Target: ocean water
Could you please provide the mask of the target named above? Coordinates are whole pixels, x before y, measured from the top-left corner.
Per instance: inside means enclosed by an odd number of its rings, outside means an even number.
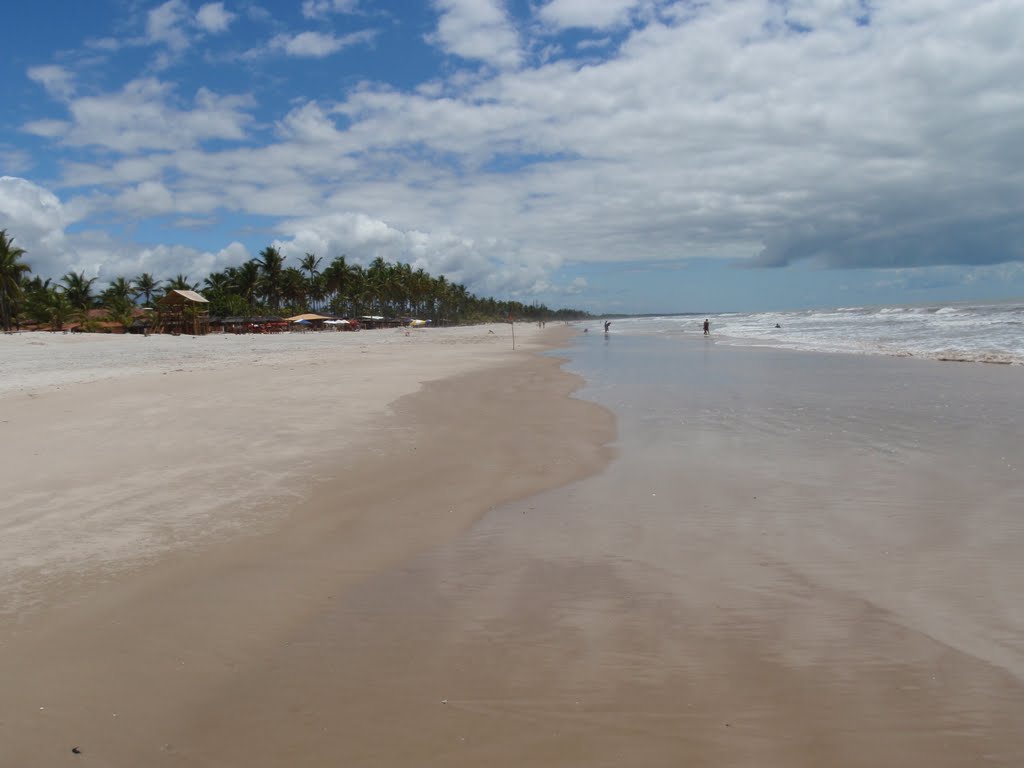
[[[745,596],[742,609],[757,617],[759,600],[746,601],[751,592],[764,596],[764,605],[784,596],[842,595],[832,606],[827,599],[810,611],[761,621],[767,635],[780,631],[785,639],[775,652],[812,664],[833,626],[817,618],[852,599],[877,610],[906,629],[1008,673],[1014,680],[1014,708],[1024,715],[1024,604],[1017,597],[1024,573],[1019,553],[1024,545],[1024,370],[1015,365],[959,365],[907,356],[817,354],[701,337],[702,318],[689,318],[690,329],[667,330],[679,317],[646,321],[664,332],[643,333],[641,323],[613,323],[611,333],[581,333],[567,350],[565,368],[582,376],[586,382],[577,395],[605,406],[617,415],[619,456],[602,476],[585,481],[550,506],[561,515],[572,509],[580,525],[619,539],[607,552],[630,563],[627,568],[701,578],[690,569],[695,562]],[[850,654],[850,663],[869,664],[876,649],[851,647],[828,652]],[[753,327],[755,316],[719,318],[722,325]]]
[[[668,336],[701,334],[704,317],[710,319],[712,332],[719,344],[756,345],[805,351],[900,356],[959,361],[1024,364],[1024,300],[991,303],[962,303],[904,306],[850,307],[832,309],[753,313],[726,313],[706,316],[680,315],[618,319],[611,326],[617,334]],[[589,332],[601,330],[595,322]]]

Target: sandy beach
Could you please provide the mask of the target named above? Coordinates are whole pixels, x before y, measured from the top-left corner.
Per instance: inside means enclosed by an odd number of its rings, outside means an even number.
[[[351,586],[457,534],[496,504],[583,476],[607,463],[612,417],[596,406],[566,397],[580,382],[559,369],[556,360],[531,354],[564,339],[568,329],[518,328],[515,351],[508,326],[272,336],[180,337],[73,337],[39,334],[3,337],[0,417],[4,438],[2,503],[0,507],[0,766],[53,764],[79,746],[95,765],[218,764],[211,753],[187,750],[201,728],[191,722],[258,664],[292,642],[290,638]]]
[[[515,352],[506,326],[428,331],[207,339],[2,338],[1,357],[11,374],[0,397],[5,469],[1,517],[0,766],[75,764],[203,766],[692,766],[951,768],[1024,765],[1024,613],[1021,609],[1020,376],[1014,368],[722,347],[700,338],[668,342],[576,335],[567,362],[533,353],[569,341],[574,329],[518,328]]]

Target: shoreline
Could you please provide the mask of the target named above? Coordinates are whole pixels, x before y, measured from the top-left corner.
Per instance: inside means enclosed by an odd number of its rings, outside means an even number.
[[[450,540],[497,505],[599,471],[610,459],[615,422],[604,408],[570,397],[582,380],[560,369],[561,360],[535,353],[562,345],[570,331],[554,330],[517,340],[517,353],[492,354],[495,339],[459,341],[460,334],[415,340],[420,349],[371,347],[350,365],[367,365],[366,355],[386,357],[416,380],[402,396],[385,402],[377,390],[369,415],[340,404],[320,437],[346,423],[351,430],[309,456],[289,452],[290,476],[265,508],[233,510],[234,519],[220,529],[208,519],[229,507],[231,494],[260,473],[224,480],[222,465],[179,492],[182,497],[209,496],[214,509],[141,525],[147,511],[107,516],[92,506],[81,514],[100,527],[142,525],[135,538],[120,533],[124,550],[143,549],[129,558],[119,549],[75,560],[73,550],[37,583],[23,606],[0,612],[0,680],[0,741],[13,764],[50,763],[75,746],[109,764],[156,763],[162,757],[196,765],[208,764],[201,751],[186,759],[180,751],[201,740],[201,726],[188,724],[207,706],[212,717],[222,705],[212,703],[242,677],[258,674],[259,664],[362,580],[396,566],[414,553]],[[96,490],[75,485],[84,476],[69,464],[98,422],[79,412],[58,423],[70,401],[84,401],[78,410],[130,407],[134,400],[244,376],[253,367],[164,377],[137,377],[51,389],[37,399],[24,395],[0,398],[0,417],[22,436],[47,413],[68,444],[55,449],[67,463],[60,471],[31,472],[32,461],[22,461],[14,475],[24,490],[39,480],[71,484],[53,499],[33,497],[38,487],[9,498],[0,518],[6,532],[30,523],[31,501],[52,505],[53,529],[76,530],[75,513],[66,507]],[[111,468],[100,482],[119,492],[98,501],[119,507],[149,490],[161,498],[170,498],[161,472],[140,473]],[[332,404],[302,408],[300,397],[270,417],[291,439]],[[168,439],[186,439],[201,422],[238,417],[238,411],[218,412],[224,401],[181,406],[189,415]],[[236,392],[236,399],[273,396],[291,378],[292,359],[261,372],[259,392]],[[106,446],[130,438],[131,424],[109,422]],[[102,467],[93,454],[77,456],[87,475]],[[170,404],[151,418],[174,421],[177,412]],[[153,535],[164,537],[149,551],[142,545]],[[176,750],[160,753],[163,744],[178,744]]]

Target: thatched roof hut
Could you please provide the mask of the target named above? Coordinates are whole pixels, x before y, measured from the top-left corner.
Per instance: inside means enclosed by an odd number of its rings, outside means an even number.
[[[158,327],[163,333],[188,333],[194,335],[202,335],[209,332],[209,301],[197,292],[190,290],[171,289],[156,303],[159,316]]]

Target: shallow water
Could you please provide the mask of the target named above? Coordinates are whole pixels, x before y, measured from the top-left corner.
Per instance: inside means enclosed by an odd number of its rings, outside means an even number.
[[[1016,364],[1024,364],[1024,301],[860,307],[753,313],[726,313],[708,316],[714,336],[719,343],[743,346],[765,346],[782,349],[910,357],[927,359]],[[624,318],[613,321],[613,330],[620,335],[669,336],[700,336],[704,316],[673,316]]]

